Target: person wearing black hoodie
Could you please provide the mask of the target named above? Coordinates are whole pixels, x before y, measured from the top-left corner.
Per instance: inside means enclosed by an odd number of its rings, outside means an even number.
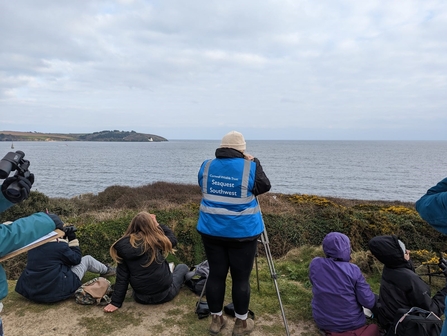
[[[447,285],[431,297],[430,286],[423,281],[415,272],[409,253],[404,244],[396,235],[388,235],[384,236],[378,236],[371,239],[368,244],[369,250],[378,260],[384,264],[380,287],[378,308],[376,312],[380,326],[388,331],[392,325],[398,309],[401,308],[409,309],[413,307],[418,307],[432,312],[439,316],[443,313],[445,306],[444,302],[447,294]]]

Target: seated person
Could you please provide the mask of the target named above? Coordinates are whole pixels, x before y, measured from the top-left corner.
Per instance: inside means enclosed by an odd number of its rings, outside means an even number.
[[[177,265],[172,273],[166,260],[167,255],[172,252],[177,243],[177,239],[171,229],[158,223],[155,215],[147,212],[139,212],[132,220],[123,236],[111,246],[110,253],[113,259],[118,263],[116,280],[110,304],[103,308],[105,312],[114,312],[122,306],[130,282],[133,292],[133,296],[136,302],[143,304],[157,304],[170,301],[178,294],[186,274],[189,270],[188,266],[184,264]]]
[[[327,335],[348,335],[379,336],[379,327],[374,324],[367,325],[363,307],[372,310],[376,302],[376,297],[360,271],[359,267],[349,262],[351,250],[349,237],[339,232],[331,232],[325,236],[322,245],[326,257],[316,257],[311,261],[309,275],[312,286],[312,311],[314,319],[319,329]]]
[[[373,255],[384,265],[381,281],[377,314],[378,321],[382,328],[389,330],[393,327],[393,323],[396,313],[399,308],[409,309],[413,307],[418,307],[432,312],[440,316],[444,310],[444,302],[447,291],[446,286],[431,297],[430,286],[423,281],[415,272],[410,257],[409,252],[402,241],[400,241],[396,235],[388,235],[374,237],[369,241],[368,246]]]
[[[421,197],[415,204],[416,209],[422,218],[427,221],[430,225],[443,234],[447,234],[447,178],[444,179],[434,186],[429,189],[426,194]]]
[[[35,302],[42,303],[49,303],[61,301],[66,299],[73,295],[78,288],[82,285],[82,279],[87,271],[100,274],[102,276],[111,276],[115,274],[115,270],[98,261],[89,255],[82,256],[78,240],[74,231],[67,229],[66,234],[63,238],[58,238],[28,251],[27,260],[27,265],[18,280],[15,288],[16,292]],[[61,220],[55,216],[59,221]]]
[[[445,178],[436,185],[430,188],[415,204],[416,209],[422,218],[428,222],[431,226],[443,234],[447,234],[447,178]],[[447,336],[447,319],[445,319],[441,334],[441,336]]]

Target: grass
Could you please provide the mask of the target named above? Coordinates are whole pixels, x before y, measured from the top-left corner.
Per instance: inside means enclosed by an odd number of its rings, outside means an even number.
[[[324,236],[330,231],[339,231],[349,235],[353,249],[352,262],[358,265],[375,293],[379,292],[382,266],[366,250],[367,241],[376,235],[389,234],[401,235],[417,263],[436,263],[437,252],[446,250],[447,238],[438,233],[420,218],[411,203],[350,200],[303,195],[267,194],[259,196],[270,242],[270,246],[274,261],[276,280],[281,300],[280,306],[274,281],[262,246],[251,276],[251,294],[250,309],[255,313],[256,335],[284,335],[284,326],[280,308],[282,304],[292,335],[310,336],[316,334],[311,311],[311,285],[308,278],[308,267],[313,257],[324,256],[320,245]],[[157,214],[157,220],[173,229],[179,240],[176,254],[169,256],[168,261],[182,262],[192,266],[205,259],[200,237],[195,229],[201,196],[198,186],[158,182],[140,187],[112,186],[97,195],[87,194],[70,199],[50,198],[38,192],[32,192],[28,200],[0,214],[0,220],[23,217],[46,208],[60,215],[64,222],[78,226],[77,234],[84,254],[89,254],[102,261],[110,263],[109,246],[122,235],[131,218],[139,211],[147,211]],[[139,329],[147,326],[147,319],[151,320],[150,330],[152,335],[197,335],[206,334],[210,319],[199,320],[194,312],[198,297],[185,287],[173,301],[159,306],[145,306],[134,303],[129,293],[119,313],[103,314],[101,308],[77,305],[74,300],[48,305],[31,303],[13,291],[15,281],[10,280],[10,294],[3,302],[5,319],[13,316],[30,316],[38,322],[40,317],[64,310],[77,317],[78,325],[88,335],[146,334]],[[9,279],[16,279],[26,263],[26,255],[22,254],[3,263]],[[432,294],[444,285],[445,279],[441,277],[430,278],[424,277],[425,282],[432,281]],[[229,277],[227,285],[225,304],[230,303],[231,281]],[[87,274],[83,282],[90,280],[96,274]],[[427,270],[426,266],[418,267],[418,272],[423,273]],[[171,326],[169,333],[165,333],[167,326]],[[83,334],[76,331],[73,335]]]
[[[199,320],[194,312],[199,297],[185,287],[173,301],[161,305],[147,306],[136,304],[131,297],[131,290],[129,290],[122,308],[117,313],[109,314],[102,313],[102,308],[94,306],[84,306],[76,304],[73,299],[53,304],[35,304],[22,297],[14,291],[15,281],[10,281],[10,293],[3,302],[7,309],[5,321],[8,321],[8,314],[13,311],[16,316],[23,318],[31,318],[38,323],[39,318],[63,308],[69,310],[71,315],[78,320],[77,326],[85,331],[85,335],[93,336],[106,335],[117,335],[121,333],[130,333],[139,334],[139,330],[147,323],[148,316],[157,316],[151,323],[151,335],[165,335],[167,326],[171,327],[169,335],[205,335],[210,322],[208,318]],[[284,335],[285,329],[281,312],[282,305],[291,335],[312,336],[317,334],[312,318],[311,303],[312,296],[311,287],[308,277],[308,266],[313,257],[322,255],[321,247],[308,246],[291,250],[285,257],[274,260],[274,266],[276,273],[271,270],[265,257],[258,257],[251,276],[251,295],[250,308],[255,314],[256,329],[257,335]],[[366,275],[367,280],[374,292],[378,293],[380,282],[380,272],[377,266],[377,271]],[[444,284],[445,279],[438,277],[432,279],[432,294]],[[231,303],[231,278],[228,276],[225,304]],[[353,253],[353,259],[364,259],[364,251]],[[97,275],[88,272],[82,282],[86,282]],[[272,273],[276,276],[277,292]],[[110,277],[110,281],[114,282],[114,278]]]
[[[156,306],[151,307],[139,305],[134,303],[129,290],[122,308],[115,314],[100,314],[100,316],[92,316],[88,313],[95,306],[84,306],[76,304],[73,298],[60,303],[48,304],[37,304],[29,301],[18,294],[14,291],[15,281],[10,281],[10,293],[4,301],[7,311],[23,318],[31,316],[34,320],[38,321],[40,316],[44,315],[53,310],[57,310],[63,307],[69,307],[73,315],[79,317],[79,327],[85,328],[88,335],[108,335],[131,328],[136,328],[144,322],[147,308],[153,310]],[[264,257],[258,257],[258,276],[254,267],[251,278],[251,299],[250,308],[255,314],[255,321],[263,321],[255,326],[260,335],[284,335],[284,326],[282,322],[280,306],[276,290],[267,261]],[[151,329],[151,334],[156,335],[161,334],[167,325],[176,325],[179,331],[171,335],[198,335],[205,334],[209,324],[209,318],[199,320],[194,312],[198,296],[193,293],[185,287],[173,301],[165,304],[168,308],[164,315],[153,323]],[[310,305],[311,294],[309,286],[304,286],[299,282],[289,280],[285,275],[279,275],[277,281],[280,295],[287,319],[293,324],[306,322],[311,318]],[[231,278],[228,277],[225,304],[231,303]],[[277,263],[279,267],[284,268],[291,267],[290,261],[284,260]],[[88,272],[82,282],[86,282],[97,275]],[[310,325],[308,335],[312,335]],[[110,280],[114,282],[113,276]],[[6,322],[8,317],[4,317]]]

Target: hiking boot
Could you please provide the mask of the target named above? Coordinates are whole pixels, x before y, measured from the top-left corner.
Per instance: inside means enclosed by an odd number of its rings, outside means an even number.
[[[250,318],[245,319],[247,320],[242,320],[237,318],[233,329],[232,336],[244,336],[249,334],[253,331],[254,327],[254,321]]]
[[[209,331],[211,335],[216,335],[225,327],[226,323],[226,319],[224,316],[212,315],[212,321],[210,326]]]
[[[107,266],[107,271],[104,273],[100,274],[101,277],[106,277],[115,276],[116,274],[116,269],[115,267]]]

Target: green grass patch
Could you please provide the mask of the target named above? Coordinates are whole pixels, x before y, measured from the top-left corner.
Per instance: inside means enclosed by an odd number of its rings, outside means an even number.
[[[98,336],[108,334],[115,331],[123,329],[131,325],[136,326],[140,324],[142,320],[142,316],[133,312],[129,312],[125,313],[121,312],[118,314],[104,314],[104,316],[96,317],[88,317],[84,316],[78,319],[78,325],[87,329],[87,335],[95,336],[98,335]]]

